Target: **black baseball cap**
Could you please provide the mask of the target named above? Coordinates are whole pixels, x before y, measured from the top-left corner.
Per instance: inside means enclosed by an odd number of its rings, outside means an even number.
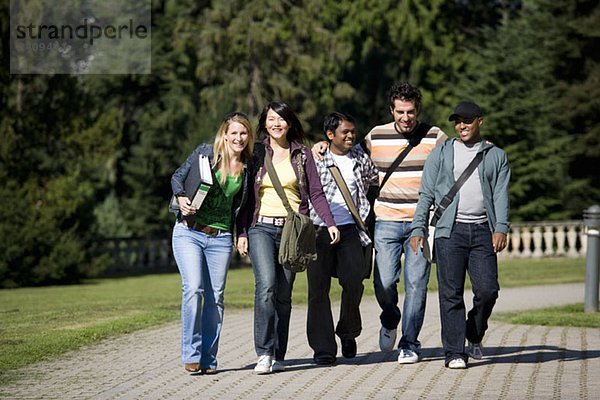
[[[448,120],[453,121],[460,117],[467,119],[475,118],[482,116],[482,112],[480,107],[476,104],[472,102],[460,102],[455,108],[453,114],[451,114]]]

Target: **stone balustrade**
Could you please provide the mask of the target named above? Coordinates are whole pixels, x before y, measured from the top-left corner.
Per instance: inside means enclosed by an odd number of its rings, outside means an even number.
[[[177,272],[177,267],[173,257],[170,238],[109,238],[101,241],[97,246],[96,253],[110,256],[111,261],[105,275],[113,276],[116,275],[127,275],[164,272]],[[241,258],[238,253],[234,251],[232,262],[232,267],[249,264],[249,260]]]
[[[555,257],[585,257],[587,237],[584,231],[583,221],[567,221],[563,222],[550,222],[518,223],[512,224],[509,235],[507,248],[499,254],[499,259],[530,258]],[[170,239],[128,238],[112,238],[101,241],[98,245],[98,253],[110,255],[112,262],[105,274],[109,275],[130,274],[140,274],[152,272],[173,272],[177,270],[172,254]],[[249,264],[249,259],[240,257],[235,250],[231,267]]]
[[[587,236],[585,235],[583,221],[565,221],[563,222],[536,222],[518,223],[512,224],[508,240],[508,248],[499,254],[499,258],[503,259],[510,258],[531,258],[554,257],[585,257],[587,246]]]
[[[105,255],[109,255],[112,261],[105,273],[106,275],[135,274],[139,274],[155,272],[173,272],[177,270],[175,262],[172,255],[171,243],[170,239],[135,238],[111,238],[105,239],[98,243],[96,253]]]

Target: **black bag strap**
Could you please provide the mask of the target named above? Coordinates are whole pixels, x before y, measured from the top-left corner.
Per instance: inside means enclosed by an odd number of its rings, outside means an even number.
[[[397,157],[388,169],[379,187],[378,196],[386,182],[387,182],[400,163],[404,160],[409,153],[414,147],[409,143]]]
[[[358,211],[353,201],[349,190],[343,178],[339,169],[336,165],[332,165],[328,167],[347,205],[349,210],[355,221],[358,227],[364,232],[368,232],[367,228],[362,220]]]
[[[267,149],[265,149],[265,165],[269,176],[273,184],[274,188],[278,195],[281,199],[284,206],[288,213],[292,213],[293,211],[290,205],[286,195],[279,179],[273,164],[272,159]]]
[[[442,215],[445,210],[451,203],[458,192],[462,186],[470,176],[475,170],[479,164],[483,159],[484,152],[482,151],[478,153],[459,177],[449,191],[442,199],[439,205],[436,209],[430,223],[431,226],[436,226],[437,222]]]
[[[380,185],[378,190],[377,197],[379,197],[379,194],[387,181],[388,181],[392,174],[406,157],[414,147],[418,146],[423,138],[427,133],[432,126],[424,123],[419,123],[419,124],[410,138],[407,138],[409,144],[403,150],[396,158],[390,166],[387,171]],[[394,121],[394,128],[400,135],[401,133],[398,129]]]

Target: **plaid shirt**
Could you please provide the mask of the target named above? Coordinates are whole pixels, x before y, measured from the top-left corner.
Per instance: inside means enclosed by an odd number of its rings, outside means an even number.
[[[351,153],[354,163],[353,171],[357,183],[358,191],[358,204],[356,204],[359,214],[363,221],[367,218],[370,210],[370,204],[366,196],[369,186],[374,186],[378,185],[378,169],[375,167],[370,158],[359,145],[352,147]],[[331,152],[327,150],[322,161],[315,159],[317,169],[327,201],[331,204],[335,195],[339,190],[334,178],[327,167],[335,165]],[[366,232],[362,231],[357,227],[362,245],[365,246],[372,242]],[[310,212],[310,218],[314,221],[317,215],[311,203]]]

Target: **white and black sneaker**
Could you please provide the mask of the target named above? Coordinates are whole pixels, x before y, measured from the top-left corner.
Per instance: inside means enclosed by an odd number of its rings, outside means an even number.
[[[268,374],[272,372],[272,366],[274,362],[274,361],[271,356],[267,355],[261,355],[258,360],[256,365],[253,371],[257,374]]]
[[[412,364],[417,363],[420,359],[419,355],[415,352],[409,349],[400,349],[399,352],[398,359],[398,363],[401,364]]]
[[[463,358],[455,358],[450,361],[447,366],[450,369],[466,369],[467,367],[467,365]]]

